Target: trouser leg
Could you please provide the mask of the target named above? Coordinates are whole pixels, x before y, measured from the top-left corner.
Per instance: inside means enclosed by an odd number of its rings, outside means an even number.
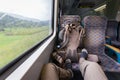
[[[59,67],[52,63],[49,63],[45,65],[42,70],[41,76],[41,80],[69,80],[72,76],[71,72],[68,70],[63,69]]]
[[[95,63],[97,62],[92,62],[88,61],[83,58],[82,57],[79,61],[80,67],[79,65],[80,69],[80,70],[84,79],[85,80],[108,80],[105,74],[102,69],[99,65],[100,64]]]

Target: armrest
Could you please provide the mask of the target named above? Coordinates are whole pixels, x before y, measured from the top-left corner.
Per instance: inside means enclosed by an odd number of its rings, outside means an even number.
[[[118,53],[120,53],[120,49],[115,47],[108,44],[104,44],[106,45],[104,46]]]

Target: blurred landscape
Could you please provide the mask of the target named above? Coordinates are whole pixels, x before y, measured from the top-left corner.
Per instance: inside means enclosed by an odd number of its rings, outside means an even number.
[[[37,19],[35,19],[29,18],[14,14],[11,14],[0,12],[0,68],[4,67],[4,66],[17,57],[22,53],[27,50],[33,46],[37,43],[41,41],[46,38],[49,34],[49,21],[41,21]]]

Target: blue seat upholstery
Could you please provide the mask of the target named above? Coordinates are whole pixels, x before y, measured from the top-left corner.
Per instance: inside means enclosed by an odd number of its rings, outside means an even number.
[[[84,22],[84,26],[86,30],[86,34],[84,42],[84,46],[88,51],[89,53],[93,54],[97,54],[101,62],[101,64],[102,68],[106,71],[113,71],[117,72],[120,71],[120,64],[105,54],[105,34],[107,22],[107,19],[105,17],[93,16],[86,16],[83,21]]]

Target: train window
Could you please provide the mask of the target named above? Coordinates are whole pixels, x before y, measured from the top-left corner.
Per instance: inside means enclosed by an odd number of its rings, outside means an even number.
[[[2,68],[9,63],[19,56],[27,50],[29,49],[39,42],[43,40],[52,33],[51,29],[52,30],[51,26],[52,22],[52,0],[0,0],[0,68]]]

